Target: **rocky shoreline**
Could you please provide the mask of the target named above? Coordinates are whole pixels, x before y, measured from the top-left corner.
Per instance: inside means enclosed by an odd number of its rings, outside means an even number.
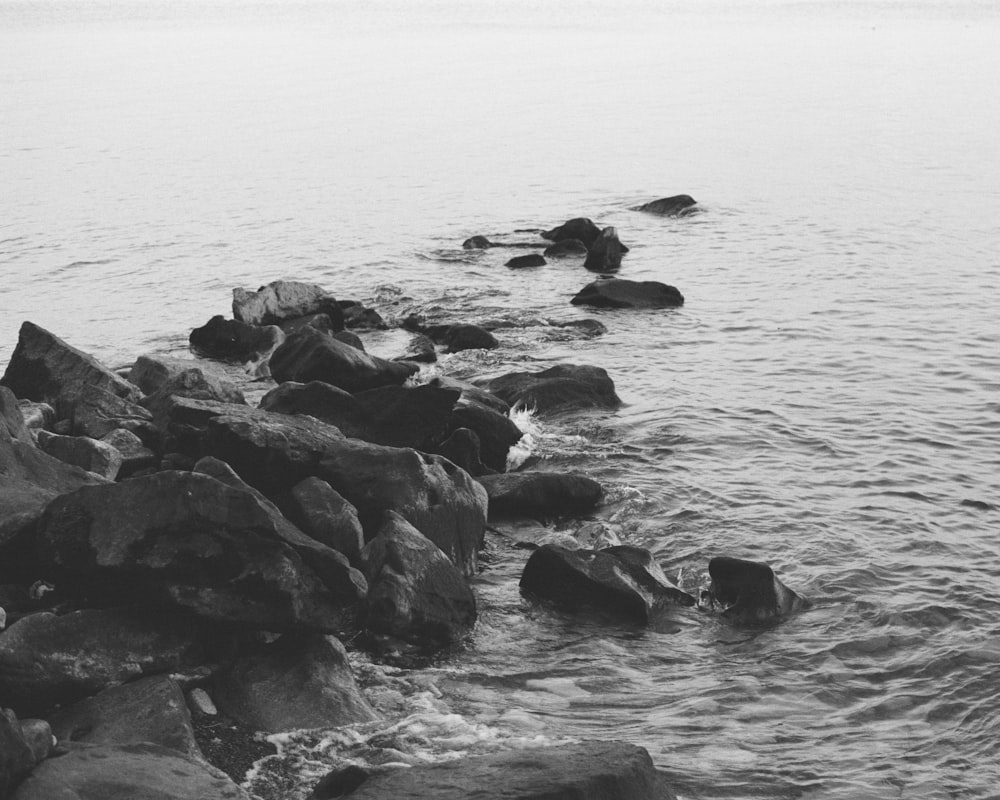
[[[120,374],[28,321],[0,382],[0,765],[0,798],[250,798],[241,784],[249,766],[268,752],[255,734],[372,722],[380,715],[358,689],[346,648],[384,657],[427,656],[461,644],[477,623],[476,598],[467,580],[478,572],[487,525],[517,515],[545,519],[586,515],[600,503],[603,488],[584,474],[508,469],[523,433],[511,418],[512,409],[556,416],[570,409],[614,409],[620,402],[612,377],[600,366],[571,364],[468,382],[443,375],[421,384],[419,370],[439,353],[498,346],[487,327],[408,317],[402,327],[413,334],[406,352],[386,358],[365,351],[364,332],[387,326],[378,310],[340,299],[321,286],[280,280],[255,290],[233,289],[232,319],[217,316],[189,334],[193,360],[143,355]],[[718,557],[708,566],[714,583],[698,598],[671,583],[647,550],[617,543],[595,550],[553,541],[536,543],[520,581],[524,595],[582,609],[594,607],[657,627],[678,611],[701,604],[742,625],[779,619],[806,605],[762,564]],[[398,769],[340,768],[318,782],[309,798],[467,797],[475,786],[495,785],[498,797],[666,799],[673,796],[641,746],[587,741]],[[684,303],[676,287],[612,278],[627,250],[614,230],[580,218],[541,234],[545,256],[512,258],[510,268],[544,266],[546,258],[581,258],[584,268],[601,273],[570,302],[602,308],[670,308]],[[689,214],[695,201],[681,195],[638,210]],[[246,365],[247,385],[236,385],[213,366],[221,361]],[[585,319],[571,323],[580,336],[600,335],[601,322]],[[250,381],[268,388],[256,407],[247,403]],[[477,235],[465,248],[503,246]]]

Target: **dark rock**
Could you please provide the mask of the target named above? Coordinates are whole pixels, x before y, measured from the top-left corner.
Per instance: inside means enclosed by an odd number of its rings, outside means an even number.
[[[589,249],[601,234],[601,230],[590,218],[574,218],[559,226],[541,234],[542,238],[556,242],[567,239],[576,239],[582,242]]]
[[[523,438],[523,432],[507,415],[479,402],[471,395],[467,397],[463,395],[451,414],[450,429],[452,433],[463,428],[469,429],[475,433],[479,442],[479,451],[482,462],[491,470],[502,473],[506,470],[509,450]]]
[[[463,577],[449,558],[435,545],[395,512],[388,512],[378,534],[365,546],[361,557],[364,571],[370,585],[366,627],[372,633],[388,636],[421,646],[446,644],[457,641],[470,632],[476,620],[476,607],[474,595]]]
[[[264,326],[251,325],[239,320],[227,320],[221,315],[215,315],[203,326],[192,330],[189,336],[189,343],[197,353],[223,361],[242,363],[258,360],[272,351],[282,342],[284,335],[278,327],[272,325]]]
[[[774,574],[770,566],[764,563],[726,557],[716,557],[709,562],[711,581],[708,598],[713,604],[721,607],[723,616],[735,621],[747,623],[764,622],[786,616],[807,606],[807,601],[783,584]]]
[[[314,329],[306,329],[289,337],[270,357],[271,372],[278,384],[288,381],[302,382],[321,381],[331,384],[349,392],[355,392],[387,385],[398,385],[403,383],[419,368],[415,365],[401,362],[393,362],[371,356]]]
[[[599,408],[615,409],[622,403],[615,391],[614,384],[604,369],[585,365],[559,365],[536,373],[521,372],[509,373],[489,381],[487,389],[516,408],[530,408],[541,414],[574,409]]]
[[[331,800],[351,794],[362,785],[369,776],[369,772],[355,765],[348,765],[347,767],[336,769],[329,773],[316,784],[305,800]]]
[[[155,416],[162,414],[164,408],[168,406],[172,397],[183,397],[235,404],[247,404],[242,392],[233,382],[204,371],[198,367],[192,367],[173,374],[165,380],[143,400],[142,405]]]
[[[74,409],[71,432],[76,435],[100,439],[115,429],[122,428],[131,431],[141,438],[148,446],[155,444],[158,434],[152,422],[152,415],[146,408],[132,401],[119,397],[96,386],[83,387],[80,392]]]
[[[367,330],[384,330],[388,327],[385,321],[379,313],[373,309],[366,307],[359,302],[350,300],[343,300],[338,302],[343,314],[344,326],[348,328]]]
[[[479,326],[462,324],[449,326],[448,330],[443,338],[449,354],[471,349],[492,349],[498,347],[499,343],[492,333]]]
[[[555,516],[584,514],[596,507],[603,493],[601,484],[579,473],[567,472],[515,472],[479,477],[489,496],[489,515],[512,515],[550,518]]]
[[[10,790],[32,769],[36,761],[31,748],[25,739],[20,722],[12,711],[0,709],[0,798],[6,798]]]
[[[436,452],[467,472],[474,477],[493,473],[496,471],[482,463],[480,439],[475,432],[467,428],[457,428],[447,439],[438,446]]]
[[[358,335],[348,330],[343,330],[331,334],[333,338],[358,350],[364,353],[366,350],[364,343]]]
[[[29,719],[20,720],[21,731],[25,741],[31,750],[34,761],[37,765],[52,754],[54,747],[53,735],[51,727],[47,721],[40,719]],[[9,710],[4,713],[13,714]]]
[[[439,386],[444,388],[455,389],[461,392],[460,404],[474,404],[483,405],[503,415],[507,415],[511,409],[510,405],[490,391],[466,381],[449,376],[439,375],[430,381],[429,385]]]
[[[696,210],[691,207],[696,205],[696,201],[688,195],[683,194],[664,198],[653,201],[638,206],[633,210],[643,211],[664,216],[677,216],[690,214]]]
[[[557,258],[585,255],[588,253],[588,246],[582,241],[576,238],[560,239],[547,247],[543,252],[544,257]]]
[[[424,334],[418,334],[411,339],[405,354],[395,359],[399,361],[408,361],[420,363],[435,363],[437,360],[437,354],[434,341]]]
[[[463,249],[487,249],[496,246],[487,237],[480,235],[476,235],[464,241],[462,245]]]
[[[377,715],[358,690],[343,646],[336,638],[320,636],[296,637],[286,635],[255,653],[242,656],[231,668],[217,677],[214,697],[220,709],[229,716],[260,731],[271,733],[303,728],[325,728],[375,720]]]
[[[313,328],[322,332],[333,334],[339,332],[340,330],[331,319],[329,314],[323,313],[311,314],[282,321],[279,325],[286,336],[296,333],[306,328]]]
[[[281,384],[263,396],[259,407],[266,411],[288,415],[305,414],[337,427],[346,437],[369,440],[374,423],[372,417],[358,399],[352,394],[328,383],[317,381],[302,383],[289,381]]]
[[[67,754],[47,760],[37,767],[12,795],[12,800],[140,800],[250,800],[246,792],[218,771],[191,757],[152,743],[121,745],[74,745]]]
[[[608,328],[600,321],[590,318],[557,322],[553,321],[551,324],[553,327],[575,329],[581,334],[588,337],[593,337],[605,334]]]
[[[612,272],[620,269],[622,256],[624,251],[615,227],[605,227],[599,237],[592,243],[584,263],[586,269],[598,272]]]
[[[220,381],[225,379],[206,371],[205,362],[201,362],[188,358],[179,358],[150,354],[138,356],[128,374],[128,380],[140,388],[142,392],[148,395],[153,393],[170,380],[189,369],[198,369]]]
[[[122,460],[117,476],[118,480],[126,479],[142,471],[155,468],[159,460],[156,454],[144,445],[141,439],[135,434],[127,430],[118,428],[105,435],[101,441],[114,447],[120,455]]]
[[[171,671],[183,666],[193,666],[203,662],[206,653],[201,643],[207,630],[188,616],[165,611],[143,612],[121,608],[70,612],[61,616],[46,612],[35,613],[24,617],[0,634],[0,704],[11,707],[20,715],[41,714],[58,705],[76,701],[110,687],[143,675]]]
[[[273,325],[288,320],[319,313],[328,313],[336,331],[343,329],[343,314],[336,298],[318,285],[284,280],[278,280],[261,287],[255,292],[239,288],[233,289],[233,301],[232,306],[234,319],[252,325]]]
[[[59,741],[85,742],[92,744],[130,744],[142,742],[151,742],[197,758],[202,757],[195,741],[190,715],[183,693],[177,683],[166,675],[152,675],[118,686],[114,686],[59,710],[49,717],[52,732]]]
[[[684,304],[684,297],[675,287],[654,281],[644,281],[640,282],[613,278],[594,281],[583,288],[571,300],[572,305],[586,305],[599,308],[641,308],[654,309],[676,307]]]
[[[517,256],[512,258],[505,263],[505,266],[514,269],[543,266],[547,263],[544,257],[538,254],[525,254],[527,255]]]
[[[576,744],[511,750],[483,756],[473,756],[406,769],[388,770],[373,774],[348,796],[353,800],[426,800],[468,800],[475,797],[508,798],[512,800],[674,800],[674,795],[664,784],[645,749],[621,742],[585,741]]]
[[[449,435],[452,414],[461,393],[457,390],[448,389],[435,385],[421,385],[413,387],[388,386],[357,393],[355,397],[361,406],[368,412],[370,423],[368,434],[362,438],[375,443],[396,447],[409,447],[426,452],[435,452],[435,447]]]
[[[291,490],[287,500],[282,506],[290,520],[308,536],[344,554],[351,563],[356,563],[364,543],[364,534],[355,508],[325,481],[315,477],[310,477],[295,485]]]
[[[85,592],[118,601],[176,604],[208,619],[242,623],[274,631],[301,630],[329,632],[349,630],[358,604],[366,590],[362,576],[350,568],[344,556],[303,535],[271,506],[244,489],[232,487],[204,474],[168,471],[119,483],[83,489],[52,501],[39,521],[36,546],[39,559],[57,569],[64,581]]]
[[[85,436],[62,436],[40,430],[37,443],[40,450],[67,464],[74,465],[108,480],[114,480],[117,476],[123,460],[122,456],[116,448],[105,442]]]

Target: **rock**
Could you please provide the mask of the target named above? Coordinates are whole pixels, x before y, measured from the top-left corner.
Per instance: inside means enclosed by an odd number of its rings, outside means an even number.
[[[18,405],[26,427],[32,431],[37,431],[51,428],[56,421],[55,411],[52,406],[46,403],[35,402],[30,400],[19,400]]]
[[[189,344],[195,352],[217,360],[241,363],[258,360],[272,352],[284,339],[281,329],[274,325],[262,326],[252,325],[239,320],[227,320],[221,315],[216,315],[200,328],[193,329],[189,336]]]
[[[361,556],[363,569],[370,586],[366,627],[372,633],[388,636],[421,646],[446,644],[458,641],[471,631],[476,619],[476,607],[474,595],[459,571],[444,553],[398,514],[389,511],[379,532],[365,547]]]
[[[119,428],[108,433],[100,440],[116,449],[121,457],[121,465],[118,471],[117,479],[122,480],[130,477],[142,471],[155,468],[159,461],[157,455],[143,444],[142,440],[135,434],[127,430]]]
[[[145,408],[137,403],[117,396],[98,387],[89,386],[83,388],[79,393],[73,415],[71,430],[75,435],[101,439],[113,430],[121,428],[129,430],[139,436],[149,447],[157,442],[158,434],[152,422],[152,414]]]
[[[600,550],[572,550],[556,545],[546,544],[535,550],[529,558],[520,581],[521,590],[574,609],[584,606],[624,616],[655,628],[663,626],[672,606],[693,606],[697,600],[669,582],[649,553],[641,548],[626,546],[611,547]]]
[[[59,710],[49,717],[52,732],[59,741],[85,742],[92,744],[130,744],[142,742],[151,742],[197,758],[202,757],[195,741],[190,714],[183,693],[177,683],[166,675],[152,675],[118,686],[114,686]]]
[[[308,415],[336,427],[344,436],[366,440],[370,438],[374,425],[372,416],[356,396],[328,383],[317,381],[302,383],[288,381],[271,390],[261,399],[260,408],[265,411],[289,415]]]
[[[57,705],[76,701],[114,685],[146,675],[203,663],[206,653],[201,644],[206,630],[186,616],[164,610],[149,612],[120,608],[76,611],[60,616],[45,611],[24,616],[0,635],[0,705],[9,706],[22,715],[42,714]]]
[[[460,391],[453,389],[447,389],[437,385],[422,385],[413,387],[388,386],[357,393],[354,397],[369,416],[369,430],[363,438],[374,443],[397,447],[409,447],[426,452],[434,452],[437,445],[448,436],[454,408],[460,397]]]
[[[350,331],[344,330],[331,334],[333,338],[358,350],[364,353],[366,349],[362,340],[354,333]]]
[[[496,475],[486,475],[479,478],[489,494],[489,515],[514,515],[550,518],[555,516],[584,514],[596,507],[603,493],[602,485],[580,473],[566,472],[514,472]]]
[[[509,373],[490,380],[487,385],[488,390],[516,408],[530,408],[541,414],[578,409],[598,408],[615,409],[622,403],[615,391],[614,383],[604,369],[592,366],[563,364],[535,373],[521,372]]]
[[[443,338],[449,354],[471,349],[493,349],[499,346],[499,343],[492,333],[479,326],[462,324],[449,326],[447,332]]]
[[[708,600],[722,609],[722,615],[735,621],[745,623],[764,622],[786,616],[807,606],[808,602],[783,584],[774,574],[770,566],[764,563],[726,557],[716,557],[709,562],[711,585],[708,591]]]
[[[40,430],[38,438],[39,449],[65,463],[73,465],[112,481],[116,478],[123,461],[121,453],[113,446],[105,442],[84,436],[62,436]]]
[[[399,361],[408,361],[420,363],[435,363],[437,360],[437,354],[434,341],[424,334],[418,334],[411,339],[405,354],[395,359]]]
[[[586,269],[598,272],[612,272],[620,269],[623,250],[622,244],[614,227],[606,227],[592,244],[584,263]]]
[[[138,357],[130,369],[128,376],[128,380],[141,389],[144,394],[148,395],[153,393],[169,380],[189,369],[196,368],[204,370],[204,363],[190,358],[179,358],[150,354],[146,354]]]
[[[0,709],[0,798],[6,798],[10,790],[34,767],[36,760],[31,748],[25,739],[21,724],[12,711]]]
[[[487,249],[496,246],[487,237],[480,235],[476,235],[465,240],[462,245],[463,249]]]
[[[593,337],[605,334],[607,330],[606,326],[599,321],[591,318],[565,321],[551,321],[552,327],[568,329],[574,329],[584,336],[589,337]]]
[[[510,448],[517,444],[523,437],[523,432],[507,415],[474,399],[474,395],[463,395],[451,413],[449,430],[453,433],[460,429],[468,429],[476,434],[479,444],[479,456],[486,467],[497,472],[504,472],[507,467],[507,461]]]
[[[11,796],[11,800],[140,800],[250,800],[246,792],[218,771],[191,757],[152,743],[120,745],[74,745],[66,755],[48,759],[36,768]]]
[[[189,710],[192,714],[213,717],[218,715],[218,710],[209,694],[203,688],[197,687],[192,689],[186,694],[186,698]]]
[[[203,370],[199,367],[192,367],[173,374],[159,384],[160,385],[143,400],[142,405],[150,411],[155,417],[168,402],[170,397],[184,397],[236,404],[246,404],[246,400],[241,390],[233,382]]]
[[[385,385],[400,385],[419,369],[416,365],[389,361],[369,355],[316,330],[307,328],[289,337],[270,357],[270,366],[273,377],[279,383],[290,381],[300,382],[321,381],[331,384],[349,392],[357,392]]]
[[[233,289],[233,300],[232,307],[234,319],[253,325],[272,325],[287,320],[319,313],[327,313],[337,330],[343,329],[343,318],[340,306],[335,297],[318,285],[286,280],[278,280],[261,287],[256,292],[238,288]]]
[[[50,725],[46,720],[38,719],[24,719],[20,721],[22,734],[31,751],[35,764],[40,763],[51,755],[54,747],[54,738]]]
[[[576,239],[582,242],[589,249],[601,234],[601,230],[590,218],[573,218],[561,225],[541,234],[542,238],[556,242],[568,239]]]
[[[633,308],[656,309],[675,307],[684,305],[684,297],[675,287],[654,281],[644,281],[640,282],[613,278],[594,281],[583,288],[571,300],[572,305],[585,305],[600,308]]]
[[[95,387],[129,400],[138,400],[140,396],[138,388],[128,382],[87,354],[71,346],[45,329],[26,321],[21,325],[18,343],[0,381],[0,385],[9,388],[18,398],[47,403],[53,407],[58,418],[72,418],[77,399],[84,387]]]
[[[584,255],[588,253],[587,245],[579,239],[572,238],[568,239],[562,239],[545,248],[543,255],[549,258],[559,258]]]
[[[633,209],[665,216],[680,216],[692,213],[697,210],[692,208],[697,202],[688,195],[683,194],[652,201],[638,206]]]
[[[315,477],[309,477],[297,484],[291,489],[288,500],[282,504],[288,518],[308,536],[344,554],[351,563],[356,563],[364,543],[364,534],[355,508],[325,481]]]
[[[88,487],[50,502],[39,522],[35,549],[40,559],[56,568],[64,581],[84,592],[120,602],[172,603],[211,620],[243,623],[273,631],[301,630],[327,632],[349,630],[366,587],[360,573],[350,568],[345,557],[300,533],[272,507],[244,489],[234,488],[204,474],[166,471],[116,484]]]
[[[538,254],[525,254],[527,255],[517,256],[512,258],[505,263],[505,266],[514,269],[543,266],[547,263],[544,257]]]
[[[225,714],[260,731],[274,733],[303,728],[327,728],[375,720],[377,715],[358,690],[343,646],[336,638],[323,636],[293,637],[285,634],[277,642],[265,646],[257,652],[240,657],[231,668],[217,677],[214,695],[216,702]]]
[[[313,788],[305,800],[330,800],[351,794],[366,781],[370,774],[367,770],[355,765],[348,765],[347,767],[335,769],[322,778]]]
[[[340,330],[331,319],[329,314],[323,313],[311,314],[282,321],[279,326],[286,336],[296,333],[306,328],[313,328],[322,332],[333,334],[339,332]]]
[[[665,785],[646,750],[627,743],[611,741],[585,741],[575,744],[510,750],[483,756],[471,756],[404,769],[386,770],[373,774],[348,796],[353,800],[425,800],[467,800],[474,797],[508,798],[512,800],[675,800],[675,796]]]
[[[482,463],[480,439],[475,432],[467,428],[457,428],[447,439],[438,446],[436,452],[467,472],[474,477],[493,473],[496,471]]]
[[[338,302],[343,315],[344,327],[348,328],[366,330],[383,330],[388,327],[381,315],[373,309],[366,307],[359,302],[350,300],[343,300]]]
[[[463,405],[470,404],[487,406],[501,415],[506,415],[512,410],[509,404],[491,392],[467,381],[444,375],[437,375],[427,384],[455,390],[462,392],[458,402]]]

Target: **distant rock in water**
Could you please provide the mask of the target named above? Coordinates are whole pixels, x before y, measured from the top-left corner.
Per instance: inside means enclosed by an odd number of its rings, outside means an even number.
[[[538,254],[526,254],[528,255],[517,256],[512,258],[506,262],[505,266],[514,269],[532,267],[543,266],[547,263],[544,257]]]
[[[622,256],[627,250],[623,246],[614,227],[606,227],[590,247],[584,265],[586,269],[598,272],[613,272],[620,269]]]
[[[632,209],[665,216],[681,216],[694,213],[696,202],[690,195],[682,194],[656,200],[637,206]]]
[[[560,239],[544,249],[543,253],[544,257],[557,258],[571,256],[587,255],[588,251],[587,245],[579,239],[573,238],[567,239]]]
[[[722,608],[722,615],[730,619],[741,622],[762,622],[783,617],[803,608],[808,604],[806,600],[787,587],[775,575],[768,564],[727,557],[716,557],[709,562],[709,571],[712,581],[706,598],[711,604]]]
[[[589,218],[580,217],[569,220],[563,224],[541,234],[542,238],[556,242],[566,239],[578,239],[589,249],[601,234],[601,229]]]
[[[603,368],[586,365],[562,364],[536,373],[518,372],[505,374],[490,381],[487,389],[514,407],[534,409],[539,414],[589,408],[616,408],[622,403],[615,391],[614,383]]]
[[[499,346],[499,342],[493,334],[480,326],[468,324],[451,325],[443,337],[443,341],[446,346],[448,353],[455,353],[463,350],[478,349],[493,349]]]
[[[462,245],[463,249],[486,249],[497,246],[486,237],[481,235],[476,235],[464,241]]]
[[[600,308],[645,308],[650,309],[676,307],[684,304],[684,297],[676,287],[653,281],[644,281],[640,282],[615,278],[593,281],[583,288],[569,301],[574,305],[585,305]]]

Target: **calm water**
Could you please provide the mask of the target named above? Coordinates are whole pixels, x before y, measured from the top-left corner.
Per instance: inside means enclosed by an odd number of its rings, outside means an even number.
[[[387,317],[419,310],[449,319],[506,319],[500,351],[455,356],[440,369],[462,375],[485,375],[570,361],[608,368],[626,404],[620,411],[535,424],[534,449],[548,467],[582,469],[608,486],[608,501],[588,523],[650,548],[686,584],[696,586],[713,554],[769,561],[788,584],[816,601],[813,610],[770,630],[739,631],[697,612],[680,613],[673,635],[592,622],[525,603],[515,585],[527,554],[492,536],[490,564],[477,582],[482,617],[471,646],[424,671],[408,672],[358,661],[368,691],[387,719],[378,725],[288,738],[302,786],[339,760],[408,761],[572,737],[620,738],[644,745],[684,798],[1000,798],[1000,316],[1000,139],[1000,12],[994,2],[963,3],[473,2],[256,4],[0,2],[0,363],[7,362],[22,319],[31,319],[116,366],[143,352],[183,352],[189,329],[228,309],[231,288],[287,277],[320,282],[340,296],[378,302]],[[554,225],[578,214],[615,226],[630,247],[621,276],[676,284],[688,298],[684,309],[665,313],[596,312],[610,333],[594,340],[569,339],[542,323],[585,316],[567,301],[591,277],[574,261],[516,273],[502,267],[509,252],[462,252],[464,237]],[[705,214],[665,221],[627,210],[639,202],[684,191],[699,199]],[[394,355],[404,340],[390,335],[368,340],[376,353]]]

